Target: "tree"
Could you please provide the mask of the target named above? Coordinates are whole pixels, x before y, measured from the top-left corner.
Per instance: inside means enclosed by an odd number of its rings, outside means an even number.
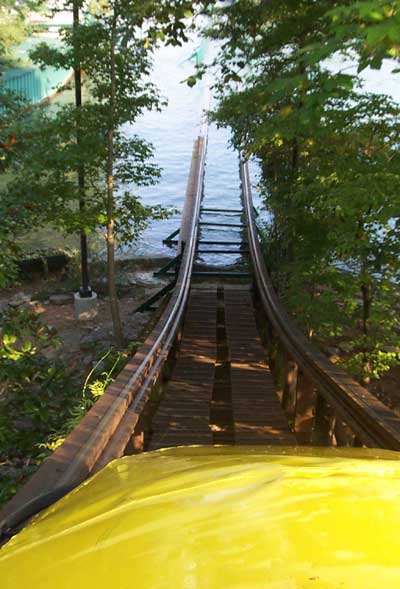
[[[145,109],[160,109],[163,103],[150,79],[152,53],[158,39],[162,38],[169,43],[180,43],[185,37],[184,17],[191,3],[178,1],[174,3],[136,2],[125,0],[111,0],[107,2],[90,2],[90,14],[76,27],[63,31],[64,47],[61,51],[43,44],[33,52],[32,57],[38,64],[71,67],[78,62],[84,72],[90,88],[91,99],[79,108],[69,105],[62,107],[54,114],[41,110],[29,119],[25,128],[18,130],[25,140],[19,144],[20,165],[16,180],[8,184],[8,194],[21,203],[27,201],[43,220],[69,232],[104,230],[107,246],[108,282],[115,337],[118,345],[122,345],[122,334],[115,281],[115,257],[116,240],[121,244],[135,239],[149,219],[166,215],[166,211],[160,207],[146,207],[141,204],[138,195],[133,192],[137,186],[156,182],[160,171],[150,160],[153,154],[151,145],[136,136],[126,137],[124,125],[134,123]],[[83,164],[85,172],[85,209],[77,207],[83,192],[75,173]],[[53,203],[51,209],[46,204],[49,200]],[[75,141],[78,132],[81,141]]]
[[[217,70],[215,87],[220,100],[214,116],[218,124],[232,127],[232,144],[249,156],[256,156],[262,168],[262,190],[273,221],[268,228],[267,261],[282,296],[311,336],[322,336],[352,330],[361,334],[357,341],[366,371],[370,356],[385,343],[396,340],[396,320],[382,322],[382,307],[394,303],[399,270],[397,251],[400,166],[398,155],[398,107],[385,98],[362,94],[357,77],[330,71],[323,60],[333,48],[330,15],[335,10],[355,3],[326,0],[321,2],[293,1],[259,3],[252,0],[209,7],[206,12],[213,19],[206,33],[221,42],[220,50],[211,67]],[[343,42],[334,46],[345,50],[347,45]]]
[[[26,116],[27,106],[22,98],[4,89],[1,83],[1,72],[13,57],[13,48],[25,38],[30,30],[25,21],[30,10],[37,10],[43,5],[43,0],[3,0],[0,7],[0,183],[4,184],[4,178],[10,168],[15,167],[15,149],[18,138],[11,127],[22,120]],[[2,220],[2,229],[0,237],[0,288],[8,286],[17,276],[17,270],[14,259],[18,256],[18,248],[15,239],[30,226],[31,216],[30,209],[20,205],[13,199],[0,198],[0,216]]]
[[[0,63],[10,56],[10,52],[14,46],[21,42],[25,37],[29,29],[26,23],[26,18],[29,12],[33,10],[38,10],[44,2],[41,0],[2,0],[0,7]]]
[[[356,51],[359,57],[359,71],[369,66],[376,69],[380,69],[383,59],[400,59],[400,0],[360,0],[343,6],[339,6],[328,12],[327,17],[331,23],[330,29],[333,36],[327,45],[328,53],[338,49],[342,51],[349,48]]]

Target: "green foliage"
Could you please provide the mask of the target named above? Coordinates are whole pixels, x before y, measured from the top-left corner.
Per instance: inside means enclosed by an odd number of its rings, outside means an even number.
[[[38,10],[43,3],[43,0],[2,0],[0,7],[0,65],[6,61],[6,58],[10,56],[10,52],[14,46],[22,41],[29,31],[29,28],[26,23],[26,18],[29,12],[33,10]]]
[[[19,138],[11,128],[16,123],[26,116],[26,106],[20,97],[5,90],[2,86],[0,77],[0,174],[4,177],[0,179],[0,217],[2,221],[2,229],[0,239],[0,289],[15,281],[17,274],[15,259],[19,253],[16,244],[16,238],[31,225],[31,216],[28,209],[14,199],[3,199],[1,193],[5,180],[4,176],[13,161],[15,147]],[[39,10],[43,4],[43,0],[2,0],[0,7],[0,71],[6,67],[12,57],[12,53],[14,46],[21,42],[29,32],[29,28],[26,23],[26,18],[30,10]]]
[[[13,173],[3,190],[2,205],[29,211],[30,223],[51,225],[65,233],[75,233],[81,229],[92,232],[104,229],[107,223],[105,176],[102,172],[107,154],[105,141],[106,131],[98,125],[98,105],[86,105],[79,114],[71,104],[60,108],[55,117],[46,109],[38,109],[21,121],[14,123],[12,132],[24,139],[14,148]],[[123,185],[136,186],[154,183],[160,174],[158,168],[147,160],[152,156],[152,146],[135,136],[128,138],[118,129],[115,133],[115,155],[117,159],[115,170],[115,187],[120,190],[114,211],[117,234],[121,239],[121,243],[136,239],[150,218],[157,218],[168,213],[159,207],[152,207],[141,204],[138,195],[133,190],[123,190]],[[84,213],[77,206],[79,195],[75,172],[80,161],[84,161],[87,186]],[[76,144],[76,128],[79,123],[84,131],[80,145]],[[17,220],[20,227],[22,220],[19,213]]]
[[[25,102],[11,93],[2,90],[0,85],[0,217],[2,221],[2,230],[0,236],[0,288],[4,288],[16,280],[17,272],[15,261],[20,251],[17,245],[17,238],[31,226],[31,212],[28,204],[16,202],[15,198],[5,198],[3,190],[8,180],[14,162],[17,139],[15,132],[11,130],[11,122],[18,123],[26,116]]]
[[[69,373],[64,363],[50,352],[59,344],[54,331],[42,323],[37,315],[25,309],[10,307],[0,315],[1,340],[0,348],[0,505],[14,494],[17,488],[64,439],[83,417],[101,395],[138,346],[135,342],[122,352],[112,348],[103,355],[89,373],[83,386]]]
[[[399,135],[400,107],[384,96],[363,93],[357,77],[329,71],[324,59],[335,51],[359,48],[357,32],[332,31],[332,18],[336,24],[362,8],[365,19],[367,14],[366,5],[379,5],[385,15],[379,22],[394,26],[397,15],[396,3],[378,2],[294,1],[259,3],[252,0],[243,1],[206,8],[211,21],[206,33],[221,42],[218,55],[209,66],[215,73],[215,89],[220,101],[212,117],[218,124],[232,128],[232,144],[248,157],[255,156],[260,163],[262,174],[261,191],[272,221],[265,235],[267,261],[281,296],[309,335],[321,339],[351,334],[359,357],[354,361],[358,366],[361,357],[364,367],[358,370],[359,378],[368,369],[375,375],[380,374],[381,347],[396,340],[398,325],[396,317],[387,310],[396,306],[400,273],[399,238],[400,180]],[[379,21],[371,15],[371,29]],[[368,36],[368,48],[372,48],[372,32]],[[395,44],[395,33],[385,33]],[[388,4],[394,5],[391,13],[385,11]],[[199,68],[197,77],[201,77],[205,69]]]
[[[394,352],[386,352],[375,348],[372,350],[358,352],[350,355],[349,358],[343,359],[340,363],[352,376],[362,382],[367,383],[372,379],[378,380],[385,372],[396,366],[400,366],[400,355]],[[356,342],[361,346],[363,342]]]
[[[36,440],[56,427],[61,417],[68,412],[68,406],[65,402],[65,393],[69,385],[62,362],[48,359],[46,352],[57,344],[54,334],[47,326],[43,325],[35,314],[20,308],[9,308],[0,315],[1,335],[0,360],[1,405],[0,418],[0,455],[11,455],[15,452],[31,453]]]
[[[136,350],[138,343],[132,342],[124,351],[116,350],[115,348],[111,348],[104,353],[89,372],[81,389],[80,395],[71,409],[69,416],[62,425],[57,432],[50,436],[46,442],[39,445],[43,450],[41,456],[45,457],[49,451],[54,451],[57,447],[61,445],[65,438],[77,425],[95,403],[103,394],[116,375],[121,371],[128,359]]]
[[[35,469],[40,457],[39,443],[54,433],[68,416],[75,400],[73,381],[68,375],[62,362],[48,357],[48,352],[57,345],[57,339],[51,329],[41,323],[37,315],[22,308],[10,308],[0,313],[0,478],[1,484],[0,503],[7,500],[16,490],[16,486]]]
[[[381,67],[383,59],[388,58],[399,60],[400,54],[400,0],[362,0],[348,3],[348,5],[338,6],[330,11],[327,16],[331,21],[331,30],[333,38],[332,49],[350,48],[357,51],[359,58],[359,71],[368,66],[377,69]]]

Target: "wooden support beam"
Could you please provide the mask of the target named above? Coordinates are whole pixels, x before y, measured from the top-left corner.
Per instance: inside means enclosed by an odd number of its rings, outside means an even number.
[[[284,360],[283,390],[282,405],[290,423],[294,425],[296,410],[297,378],[298,380],[298,364],[284,351],[285,362]]]
[[[296,412],[294,426],[296,437],[299,443],[304,444],[309,444],[311,440],[314,423],[314,418],[316,398],[316,392],[315,387],[311,380],[299,369],[297,377],[296,404]]]
[[[235,209],[224,209],[216,208],[202,207],[200,212],[202,213],[204,212],[209,213],[207,212],[212,212],[228,214],[235,214],[233,215],[243,214],[244,212],[243,210]]]
[[[230,250],[218,249],[210,249],[208,250],[200,249],[196,251],[199,254],[248,254],[251,252],[247,249]]]
[[[334,429],[334,433],[336,440],[338,446],[345,447],[353,447],[355,443],[356,437],[355,435],[345,421],[344,421],[337,416]]]
[[[201,221],[200,220],[199,225],[203,226],[220,227],[225,227],[237,229],[238,228],[242,229],[246,226],[242,224],[232,223],[227,223],[211,222]]]
[[[317,392],[316,396],[315,411],[314,428],[312,434],[312,444],[318,446],[329,446],[336,445],[336,441],[334,437],[334,430],[336,418],[327,402],[325,398],[321,393]]]

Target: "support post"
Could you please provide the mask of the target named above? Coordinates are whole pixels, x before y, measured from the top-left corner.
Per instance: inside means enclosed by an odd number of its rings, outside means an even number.
[[[283,390],[282,405],[285,412],[292,427],[293,427],[295,419],[296,409],[297,386],[298,372],[298,364],[284,351],[284,377]]]
[[[356,437],[348,425],[337,415],[334,432],[337,443],[338,446],[345,447],[353,447],[355,443]]]
[[[311,440],[314,423],[314,413],[316,398],[316,393],[314,385],[310,379],[306,376],[302,370],[299,370],[297,378],[296,405],[296,411],[294,429],[298,442],[302,444],[309,444]]]
[[[75,100],[75,104],[78,114],[76,132],[76,142],[79,150],[81,143],[80,121],[82,102],[82,80],[80,62],[77,52],[77,47],[76,36],[79,26],[79,10],[80,4],[79,0],[74,0],[73,5],[73,22],[74,44],[75,51],[74,66]],[[81,228],[80,237],[81,265],[81,286],[79,290],[79,294],[81,298],[91,298],[92,292],[89,281],[88,255],[87,238],[85,230]],[[81,218],[83,217],[85,206],[85,177],[83,160],[81,158],[77,169],[79,200],[79,207]]]
[[[333,431],[334,430],[335,418],[324,396],[318,391],[316,395],[314,428],[312,434],[312,444],[318,446],[330,446],[335,445]]]

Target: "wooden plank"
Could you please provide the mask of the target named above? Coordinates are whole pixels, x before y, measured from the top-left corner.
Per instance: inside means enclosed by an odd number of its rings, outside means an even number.
[[[265,360],[265,352],[259,337],[255,320],[251,296],[248,290],[235,290],[225,287],[224,292],[226,329],[230,354],[231,372],[232,402],[236,444],[296,445],[296,440],[289,427],[275,390],[273,379]]]
[[[217,314],[217,295],[215,289],[211,291],[192,289],[191,293],[177,362],[173,370],[172,376],[152,424],[153,433],[149,445],[150,450],[179,445],[206,444],[212,444],[212,431],[210,427],[210,405],[213,387],[216,357],[217,353],[217,330],[216,326]]]

